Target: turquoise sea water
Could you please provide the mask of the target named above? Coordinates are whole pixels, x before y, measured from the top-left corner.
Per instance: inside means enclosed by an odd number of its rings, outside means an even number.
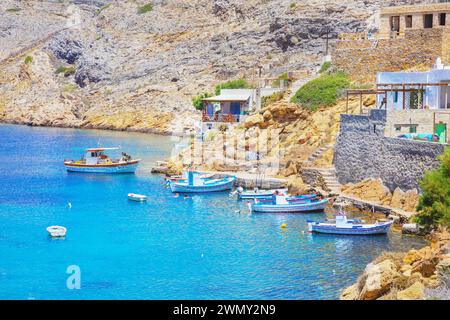
[[[196,195],[189,199],[175,198],[163,185],[161,176],[148,174],[153,162],[168,156],[173,145],[169,137],[128,133],[0,125],[0,299],[336,299],[342,288],[353,283],[366,264],[384,250],[403,250],[424,245],[422,240],[393,233],[388,236],[358,237],[307,234],[306,220],[324,218],[326,214],[290,215],[248,215],[245,204],[229,199],[228,193]],[[143,164],[135,175],[103,175],[67,173],[62,163],[65,158],[80,158],[83,148],[98,146],[121,146],[124,151],[143,160]],[[78,265],[81,271],[81,289],[71,289],[66,287],[66,268],[71,265]],[[69,229],[65,240],[53,240],[48,237],[45,227],[56,224],[65,226]],[[149,195],[148,203],[141,204],[127,201],[129,191]],[[282,223],[287,223],[287,230],[280,229]]]

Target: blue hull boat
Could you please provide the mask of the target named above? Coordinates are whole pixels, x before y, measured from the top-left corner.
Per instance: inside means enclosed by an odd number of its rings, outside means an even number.
[[[261,201],[255,200],[255,204],[252,205],[252,212],[269,213],[298,213],[316,211],[320,211],[324,210],[328,203],[328,199],[316,200],[318,201],[306,199],[302,200],[298,199],[289,199],[289,197],[283,197],[277,196],[275,200],[267,202],[268,201]]]
[[[393,221],[382,222],[378,222],[371,224],[362,224],[353,220],[348,220],[343,216],[337,216],[335,223],[329,222],[320,222],[308,221],[308,231],[311,232],[332,234],[349,235],[368,235],[385,234],[389,231]]]
[[[169,185],[172,192],[183,193],[202,193],[223,191],[232,189],[233,185],[234,185],[235,177],[228,177],[221,179],[211,179],[207,180],[201,179],[195,182],[189,180],[175,181],[170,181]]]

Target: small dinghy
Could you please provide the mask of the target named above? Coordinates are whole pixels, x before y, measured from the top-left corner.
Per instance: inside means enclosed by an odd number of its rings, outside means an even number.
[[[329,221],[324,222],[320,222],[308,221],[308,232],[325,233],[331,234],[352,235],[367,235],[386,234],[389,230],[394,221],[378,222],[371,224],[363,224],[357,220],[348,220],[346,216],[345,212],[340,211],[336,216],[336,220],[333,222]]]
[[[51,237],[64,237],[66,234],[67,230],[65,227],[61,226],[50,226],[46,228],[47,231]]]
[[[295,197],[280,196],[274,195],[271,200],[259,199],[255,199],[255,203],[251,205],[252,210],[253,212],[270,213],[298,213],[316,211],[320,211],[324,210],[328,203],[327,199],[308,198],[302,199]]]
[[[228,177],[220,179],[214,179],[201,177],[200,174],[192,171],[187,172],[187,179],[178,181],[170,181],[169,184],[170,188],[173,193],[203,193],[230,190],[234,186],[235,177]]]
[[[129,193],[128,195],[128,199],[133,201],[142,202],[146,201],[147,200],[147,196],[139,194]]]

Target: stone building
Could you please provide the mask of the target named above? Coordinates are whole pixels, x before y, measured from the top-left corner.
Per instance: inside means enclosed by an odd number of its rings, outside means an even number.
[[[450,2],[442,2],[423,5],[387,7],[381,9],[380,16],[380,35],[395,38],[400,37],[405,35],[405,31],[409,29],[421,29],[444,28],[448,28],[450,25]]]
[[[439,56],[444,64],[450,64],[450,2],[444,2],[422,5],[401,6],[382,8],[380,12],[380,20],[379,33],[370,35],[366,33],[341,34],[332,53],[332,60],[335,67],[348,73],[352,79],[362,83],[374,83],[378,72],[399,71],[409,69],[420,69],[425,70],[431,68]]]

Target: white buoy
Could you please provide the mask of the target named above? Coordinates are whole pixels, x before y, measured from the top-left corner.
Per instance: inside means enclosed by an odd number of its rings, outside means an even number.
[[[68,206],[70,210],[72,207],[72,206],[71,202],[68,202]]]

